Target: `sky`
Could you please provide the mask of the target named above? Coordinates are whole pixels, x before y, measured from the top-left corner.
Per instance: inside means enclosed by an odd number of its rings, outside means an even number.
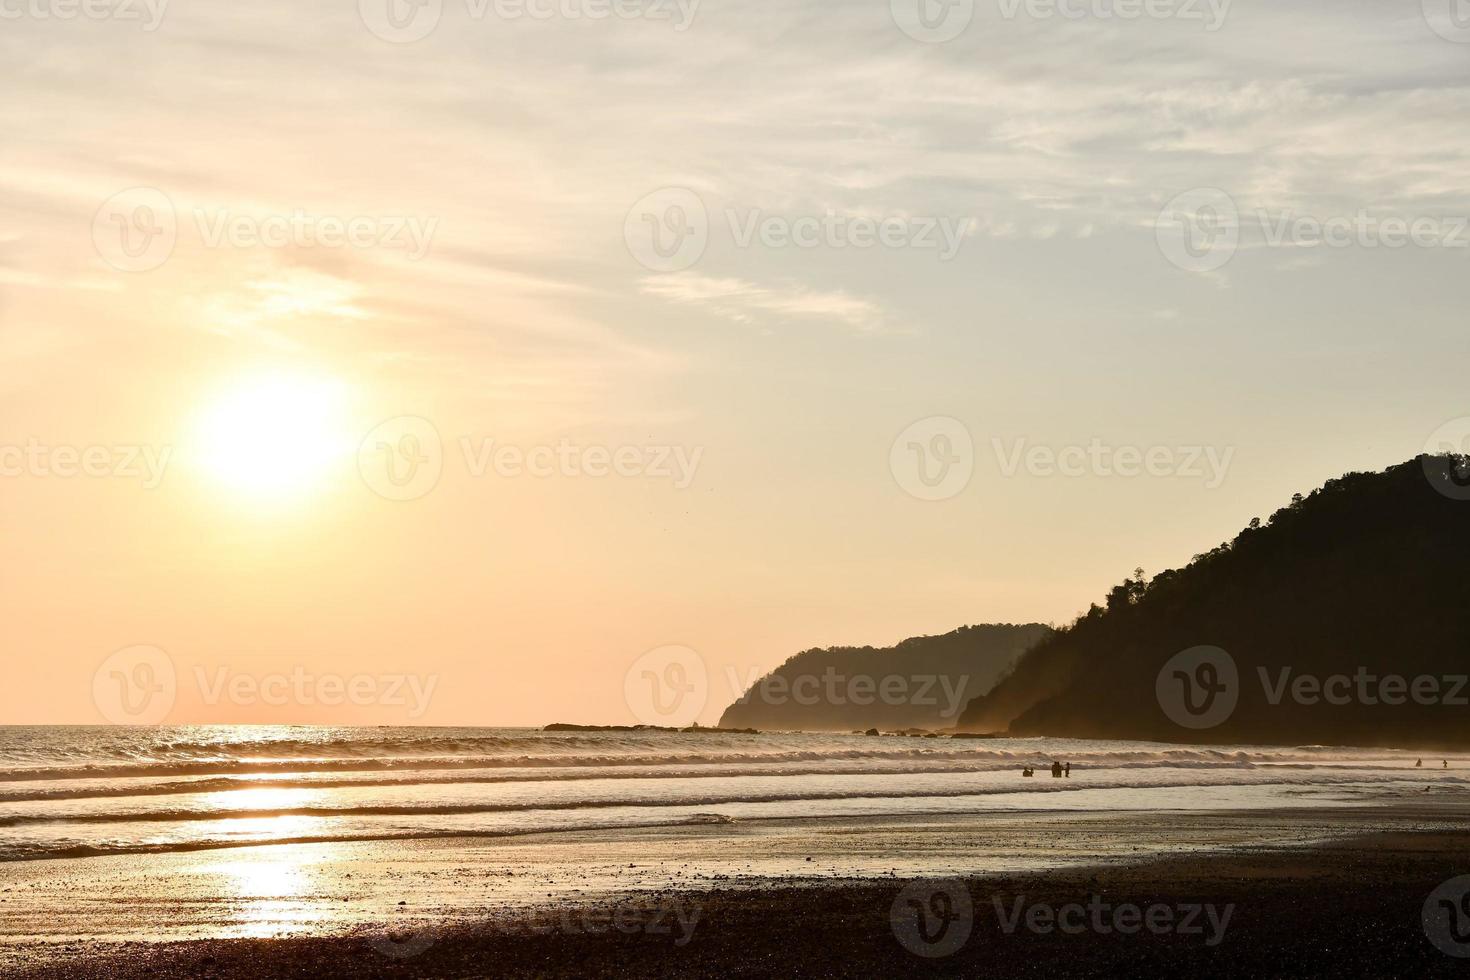
[[[0,723],[267,722],[346,724],[712,723],[748,681],[811,645],[877,645],[979,622],[1068,622],[1134,569],[1176,568],[1331,477],[1392,464],[1470,435],[1463,366],[1470,241],[1470,8],[1460,0],[1176,0],[842,0],[324,0],[318,3],[122,0],[0,0],[0,203],[0,648],[14,669],[0,691]],[[652,692],[661,680],[689,694],[672,715]]]

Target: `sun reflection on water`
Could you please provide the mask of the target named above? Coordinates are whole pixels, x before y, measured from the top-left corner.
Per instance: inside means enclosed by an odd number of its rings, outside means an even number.
[[[195,869],[199,874],[215,879],[223,902],[228,934],[244,938],[276,936],[309,932],[330,919],[329,904],[332,898],[327,892],[321,865],[332,859],[331,854],[315,853],[308,857],[301,848],[284,844],[245,857],[233,856],[227,860],[211,861]],[[230,822],[258,824],[272,836],[290,836],[293,831],[287,824],[308,822],[310,818],[290,817],[273,817]]]
[[[271,811],[300,808],[321,801],[324,795],[319,791],[307,789],[264,787],[253,787],[220,791],[203,794],[203,802],[213,810],[254,810]]]

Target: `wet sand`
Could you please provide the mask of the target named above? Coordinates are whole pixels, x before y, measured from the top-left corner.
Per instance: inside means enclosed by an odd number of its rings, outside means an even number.
[[[543,835],[514,841],[437,842],[398,854],[361,892],[219,902],[226,910],[214,926],[168,942],[179,932],[145,923],[136,930],[155,939],[141,942],[101,912],[107,894],[91,896],[84,886],[88,875],[116,874],[117,898],[128,885],[128,865],[143,858],[38,863],[31,869],[6,867],[1,972],[19,977],[860,975],[1106,976],[1105,975],[1298,976],[1461,975],[1470,961],[1452,958],[1430,943],[1420,914],[1433,889],[1451,877],[1470,873],[1470,818],[1457,806],[1432,805],[1300,813],[992,815],[923,821],[830,822],[814,833],[812,825],[682,828],[588,841],[584,835]],[[961,882],[971,906],[968,939],[954,950],[919,942],[917,956],[901,940],[913,894],[932,897],[934,878]],[[1116,909],[1170,908],[1180,927],[1193,906],[1214,908],[1216,927],[1203,912],[1193,915],[1198,930],[1143,930],[1128,935],[1106,926]],[[49,933],[26,921],[49,903],[37,895],[70,884],[78,906],[100,898],[92,929],[54,921]],[[1090,905],[1109,911],[1077,932],[1007,924],[1016,911]],[[341,863],[313,882],[353,883],[382,853],[337,856]],[[152,910],[156,919],[188,925],[188,903]],[[295,922],[290,909],[270,901],[301,902],[317,917]],[[166,856],[182,863],[219,860],[226,852]],[[223,939],[243,921],[263,931]],[[117,917],[151,914],[126,902]],[[916,878],[931,883],[903,891]],[[317,913],[339,906],[335,919]]]

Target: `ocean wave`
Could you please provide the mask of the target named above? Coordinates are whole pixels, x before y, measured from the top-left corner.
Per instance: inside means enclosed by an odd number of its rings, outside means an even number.
[[[189,760],[142,760],[125,763],[93,762],[71,765],[0,769],[0,783],[93,779],[365,772],[521,769],[605,769],[627,767],[742,765],[854,761],[913,760],[988,763],[998,766],[1032,764],[1058,756],[1027,749],[988,749],[936,747],[930,739],[923,744],[900,747],[848,748],[707,752],[690,749],[652,753],[545,754],[430,756],[390,756],[270,758],[220,758]],[[1184,748],[1161,750],[1074,751],[1065,756],[1072,764],[1106,768],[1131,764],[1169,766],[1197,764],[1242,766],[1324,761],[1317,755],[1292,756],[1287,750],[1275,752]],[[0,791],[0,800],[10,798]]]
[[[50,824],[115,824],[196,821],[255,820],[294,817],[326,819],[353,817],[436,816],[630,808],[713,806],[732,804],[876,799],[941,799],[1029,793],[1051,793],[1101,790],[1150,790],[1204,786],[1304,786],[1363,785],[1369,782],[1360,771],[1335,777],[1328,773],[1316,772],[1296,780],[1279,778],[1237,779],[1224,784],[1183,781],[1132,780],[1121,776],[1099,778],[1092,773],[1087,781],[972,784],[945,788],[936,786],[859,789],[844,786],[821,791],[797,786],[787,791],[692,793],[654,797],[640,796],[449,803],[435,802],[392,804],[235,807],[220,805],[88,813],[59,811],[0,816],[0,828]],[[1468,784],[1464,778],[1448,777],[1436,781],[1443,789]],[[1397,782],[1405,773],[1401,769],[1380,778],[1384,782]]]

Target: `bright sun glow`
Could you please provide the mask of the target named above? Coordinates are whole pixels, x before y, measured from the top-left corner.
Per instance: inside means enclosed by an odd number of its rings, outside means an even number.
[[[332,470],[341,466],[355,449],[347,419],[347,389],[341,382],[319,377],[271,374],[239,382],[201,412],[197,435],[199,460],[207,473],[227,489],[257,500],[285,500],[299,498],[321,487]]]

